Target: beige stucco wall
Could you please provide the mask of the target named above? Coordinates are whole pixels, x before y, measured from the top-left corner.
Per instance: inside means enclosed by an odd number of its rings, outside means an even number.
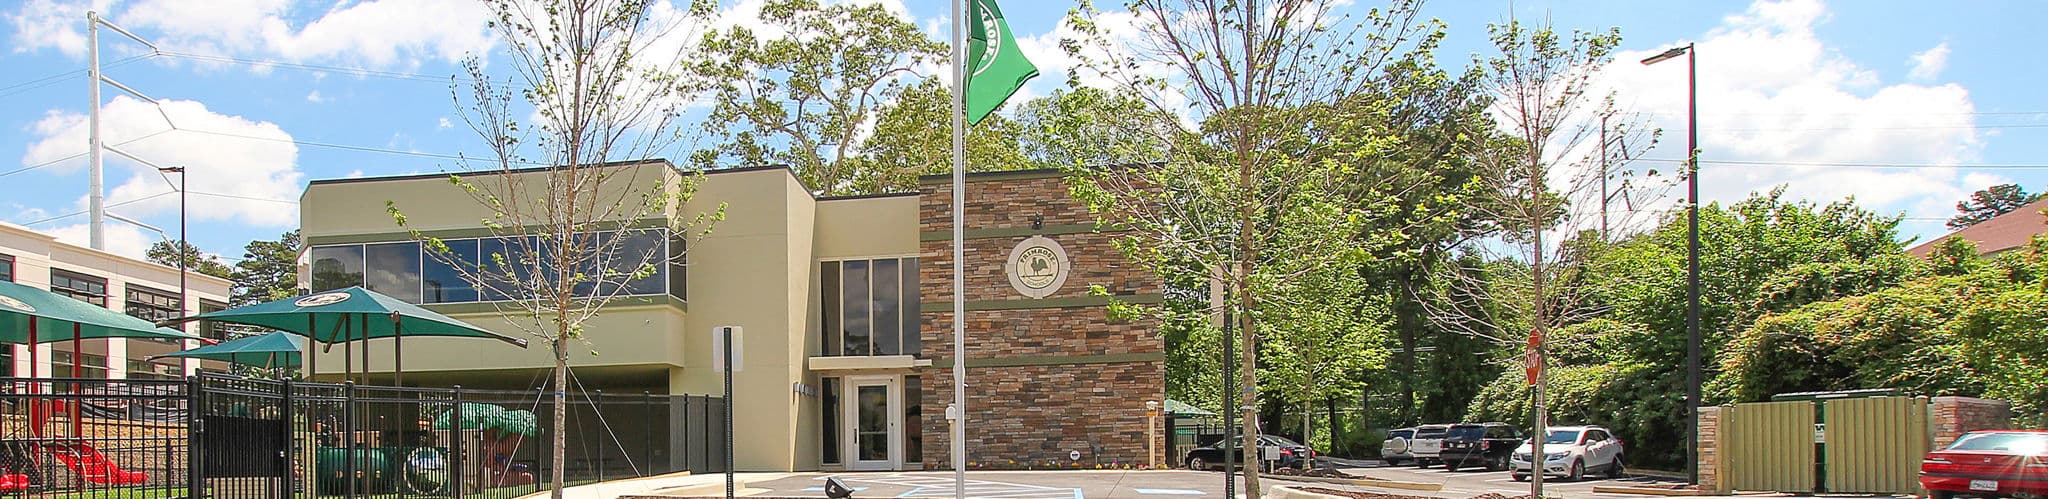
[[[17,283],[40,289],[49,289],[52,267],[107,279],[107,309],[125,311],[125,291],[129,283],[174,293],[179,290],[180,271],[176,268],[58,241],[54,237],[22,226],[0,222],[0,253],[14,257],[14,278]],[[182,347],[135,340],[87,340],[80,346],[85,352],[108,354],[108,377],[117,379],[125,375],[129,358],[199,346],[196,341]],[[226,303],[230,293],[231,281],[193,272],[186,274],[187,300],[185,314],[196,314],[201,300]],[[69,344],[44,343],[37,354],[40,364],[35,372],[44,376],[69,373],[52,373],[50,361],[53,350],[70,350]],[[14,352],[17,372],[25,372],[30,359],[28,348],[21,345],[8,345]],[[187,375],[199,366],[197,361],[184,361]]]

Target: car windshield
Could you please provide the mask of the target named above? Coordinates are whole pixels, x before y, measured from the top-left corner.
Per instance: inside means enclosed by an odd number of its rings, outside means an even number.
[[[1415,438],[1424,439],[1438,439],[1443,438],[1447,430],[1443,428],[1423,428],[1416,430]]]
[[[1550,430],[1547,434],[1545,441],[1546,444],[1569,444],[1576,443],[1580,433],[1578,430]]]
[[[1485,427],[1481,426],[1454,426],[1447,431],[1446,439],[1461,439],[1476,440],[1483,439],[1485,435]]]
[[[1966,435],[1948,447],[1948,450],[1991,451],[2007,451],[2024,455],[2033,455],[2048,454],[2048,433],[1974,433]]]
[[[1301,445],[1284,437],[1272,436],[1265,436],[1269,444],[1284,447],[1297,447]]]
[[[1398,430],[1390,432],[1389,438],[1412,438],[1414,434],[1414,430]]]

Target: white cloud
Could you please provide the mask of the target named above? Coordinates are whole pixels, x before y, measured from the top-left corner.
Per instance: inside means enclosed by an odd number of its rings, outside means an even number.
[[[375,0],[340,3],[310,19],[294,18],[296,8],[289,0],[142,0],[115,8],[109,0],[95,0],[95,8],[113,22],[138,33],[168,51],[245,56],[364,65],[374,67],[413,67],[426,60],[456,61],[467,54],[488,52],[495,40],[487,28],[488,12],[482,2],[459,0]],[[17,52],[51,48],[72,57],[83,57],[87,48],[83,32],[85,1],[35,0],[5,18],[16,27],[12,42]],[[125,45],[107,45],[121,51]]]
[[[1954,165],[1977,159],[1984,142],[1973,126],[1974,105],[1968,90],[1956,84],[1881,83],[1876,73],[1850,60],[1816,36],[1813,26],[1826,20],[1826,7],[1816,0],[1758,1],[1742,14],[1729,17],[1698,42],[1699,128],[1702,167],[1701,186],[1705,201],[1728,202],[1784,184],[1790,197],[1826,202],[1853,196],[1861,205],[1883,213],[1907,212],[1911,216],[1946,215],[1950,204],[1978,188],[1984,178],[1945,168],[1877,168],[1800,165],[1815,163]],[[1619,52],[1603,77],[1625,109],[1646,113],[1665,134],[1649,158],[1683,158],[1686,126],[1685,65],[1677,64],[1641,65],[1637,61],[1681,41],[1649,43],[1640,50]],[[1673,171],[1678,164],[1645,162],[1638,167]]]
[[[330,101],[322,96],[318,90],[314,90],[308,94],[305,98],[307,101],[315,103],[322,103]]]
[[[162,115],[154,104],[118,95],[101,109],[102,133],[107,143],[159,165],[184,166],[190,174],[190,217],[199,221],[230,221],[268,227],[290,226],[297,222],[297,209],[290,204],[267,200],[292,200],[298,197],[302,175],[296,168],[297,147],[291,143],[292,137],[275,124],[215,113],[196,101],[163,100]],[[176,211],[177,196],[163,195],[173,189],[152,167],[107,153],[108,204],[127,203],[119,211],[136,217]],[[29,128],[32,138],[21,163],[37,164],[77,154],[87,142],[86,116],[78,113],[51,111]],[[81,158],[56,163],[52,168],[59,173],[75,173],[87,163]],[[169,131],[164,115],[175,121],[180,131]],[[77,207],[84,207],[84,195],[80,195]]]
[[[161,239],[154,233],[147,233],[137,227],[109,219],[104,225],[103,232],[106,251],[123,256],[140,259],[146,258],[148,248]],[[42,232],[54,236],[60,241],[79,246],[90,246],[89,225],[83,223],[56,227]]]
[[[1945,68],[1951,51],[1947,43],[1943,42],[1925,51],[1914,54],[1911,58],[1912,66],[1908,73],[1910,78],[1919,81],[1929,81],[1937,78]]]
[[[438,119],[437,125],[436,125],[438,129],[445,129],[452,128],[453,124],[449,117],[443,116]]]

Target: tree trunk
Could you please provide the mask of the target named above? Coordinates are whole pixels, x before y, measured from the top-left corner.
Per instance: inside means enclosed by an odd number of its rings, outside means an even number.
[[[1312,408],[1312,400],[1304,398],[1303,402],[1302,425],[1303,432],[1302,433],[1303,442],[1300,442],[1306,447],[1312,447],[1312,417],[1313,412]],[[1297,456],[1304,461],[1304,469],[1313,468],[1313,462],[1308,455]]]
[[[1246,288],[1242,293],[1242,313],[1238,314],[1242,347],[1240,354],[1240,384],[1243,396],[1242,407],[1243,417],[1242,436],[1246,455],[1251,457],[1245,467],[1245,497],[1249,499],[1260,498],[1259,473],[1260,451],[1262,447],[1259,442],[1260,424],[1258,385],[1256,370],[1256,334],[1254,328],[1256,323],[1251,316],[1255,301],[1253,292]]]
[[[553,466],[549,473],[552,487],[550,498],[555,499],[564,499],[566,439],[565,426],[565,400],[568,352],[565,337],[553,342],[553,351],[555,358],[555,368],[552,385],[554,389],[551,398],[553,402],[552,415],[551,452]]]
[[[1399,392],[1398,423],[1403,424],[1416,424],[1413,412],[1415,405],[1415,364],[1417,336],[1417,329],[1421,326],[1417,306],[1419,302],[1415,297],[1414,268],[1404,266],[1400,279],[1403,295],[1397,303],[1405,313],[1400,314],[1396,317],[1402,351],[1395,356],[1399,363]]]

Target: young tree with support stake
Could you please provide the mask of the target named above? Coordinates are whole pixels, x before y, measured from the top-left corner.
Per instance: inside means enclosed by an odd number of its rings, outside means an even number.
[[[1133,231],[1120,246],[1129,257],[1163,275],[1190,270],[1207,274],[1198,280],[1222,283],[1240,345],[1237,371],[1243,396],[1242,406],[1224,408],[1243,412],[1242,448],[1259,449],[1258,345],[1262,335],[1286,335],[1266,323],[1284,302],[1267,301],[1307,274],[1357,260],[1378,240],[1349,237],[1379,214],[1370,199],[1401,187],[1359,190],[1348,186],[1354,166],[1392,145],[1385,130],[1344,124],[1373,121],[1375,112],[1340,112],[1339,101],[1359,95],[1403,92],[1378,77],[1384,64],[1426,52],[1441,36],[1442,24],[1419,19],[1416,2],[1398,0],[1353,19],[1328,2],[1309,0],[1222,2],[1198,0],[1132,0],[1122,5],[1129,13],[1106,13],[1086,1],[1069,17],[1080,37],[1062,44],[1083,63],[1077,77],[1102,77],[1168,118],[1155,131],[1169,147],[1162,162],[1125,168],[1099,168],[1073,164],[1074,193],[1110,223]],[[1257,497],[1260,489],[1257,469],[1245,467],[1247,497]],[[1354,130],[1346,134],[1328,133],[1333,127]],[[1128,32],[1122,20],[1136,20]]]
[[[474,56],[465,62],[468,80],[454,91],[464,121],[488,142],[491,155],[468,168],[481,174],[451,176],[449,181],[485,209],[481,224],[503,248],[481,250],[475,262],[456,254],[439,238],[410,227],[398,201],[387,201],[387,210],[436,259],[453,268],[480,292],[505,298],[497,306],[507,322],[547,342],[553,355],[551,441],[552,463],[566,462],[566,392],[571,386],[568,358],[590,321],[610,302],[649,281],[672,262],[665,246],[701,239],[723,215],[723,206],[701,213],[684,212],[702,174],[677,170],[656,159],[679,141],[678,113],[694,93],[684,70],[693,28],[704,24],[717,5],[709,0],[693,1],[686,11],[651,11],[651,0],[490,0],[491,25],[507,47],[503,62],[517,75],[502,81],[485,72],[483,60]],[[555,465],[549,478],[554,499],[563,497],[564,467]]]

